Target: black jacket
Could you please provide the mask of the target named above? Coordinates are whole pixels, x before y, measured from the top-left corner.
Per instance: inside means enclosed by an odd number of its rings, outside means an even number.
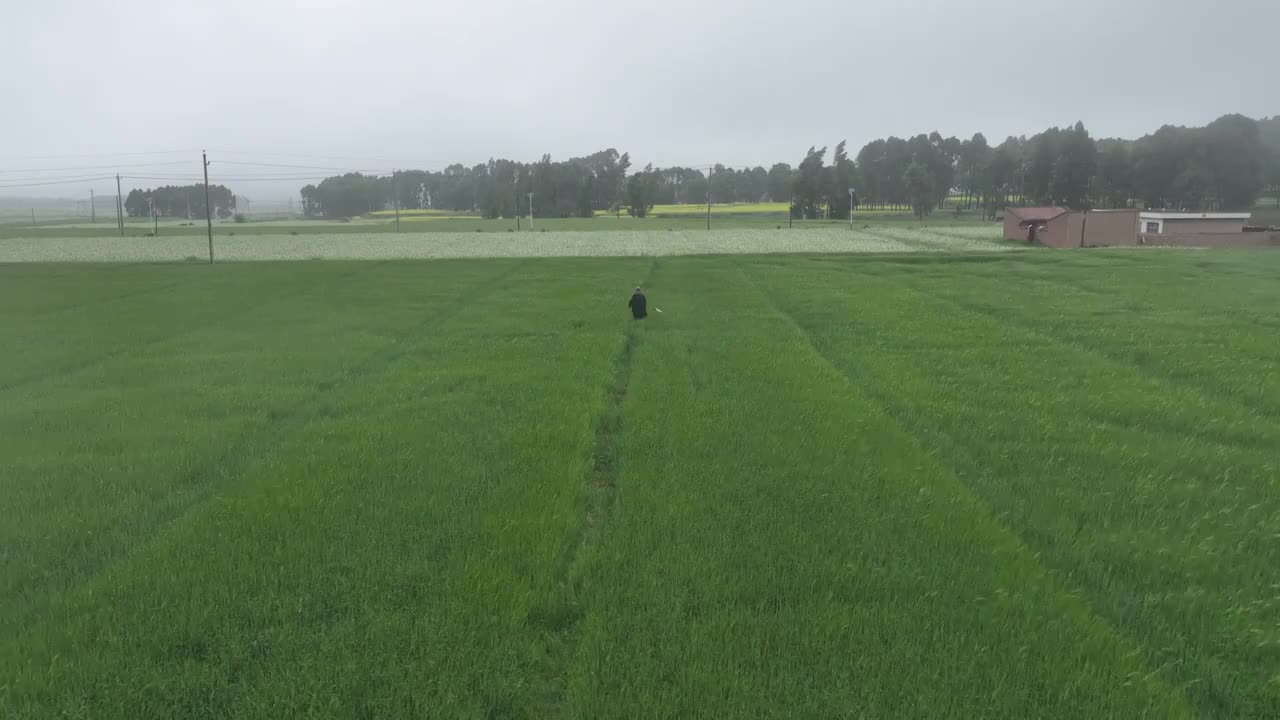
[[[644,319],[647,315],[647,301],[644,294],[637,292],[631,298],[628,304],[632,311],[634,319]]]

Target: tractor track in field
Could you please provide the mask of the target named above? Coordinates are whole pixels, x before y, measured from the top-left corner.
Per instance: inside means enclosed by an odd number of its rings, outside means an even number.
[[[426,314],[423,321],[406,328],[379,350],[313,385],[312,392],[292,407],[271,414],[265,426],[255,424],[230,441],[220,453],[207,457],[180,477],[166,496],[155,503],[157,519],[150,533],[133,543],[126,543],[99,561],[82,562],[72,580],[52,594],[61,594],[88,582],[114,564],[128,557],[135,548],[177,522],[200,503],[213,495],[216,489],[240,476],[251,466],[266,455],[290,432],[303,425],[315,412],[330,393],[377,377],[389,366],[412,353],[421,346],[426,331],[450,319],[475,302],[501,287],[506,280],[525,266],[526,262],[518,262],[450,300],[437,312]],[[13,617],[7,619],[15,627],[23,625],[29,617],[47,609],[48,601],[12,613]],[[21,595],[24,583],[14,585],[14,594]],[[76,558],[67,558],[67,565],[76,565]]]
[[[634,358],[643,337],[642,322],[628,319],[623,342],[613,359],[610,379],[606,387],[603,408],[596,421],[590,464],[581,488],[582,512],[578,531],[567,547],[552,599],[546,606],[536,608],[530,613],[529,623],[543,632],[546,651],[536,672],[540,706],[536,715],[541,718],[562,715],[570,662],[577,653],[581,637],[581,625],[588,613],[581,598],[574,570],[583,560],[585,549],[603,539],[608,520],[616,506],[618,495],[619,456],[623,425],[622,409],[628,394]],[[659,260],[654,257],[640,286],[647,287]]]

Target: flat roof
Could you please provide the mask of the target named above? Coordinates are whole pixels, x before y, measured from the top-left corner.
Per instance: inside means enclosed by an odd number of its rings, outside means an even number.
[[[1251,213],[1205,213],[1183,212],[1144,211],[1140,212],[1140,219],[1172,220],[1193,220],[1197,219],[1216,220],[1247,220],[1251,218]]]

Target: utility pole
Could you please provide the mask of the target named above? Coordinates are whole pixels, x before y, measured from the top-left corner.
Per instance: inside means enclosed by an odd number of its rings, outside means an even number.
[[[848,190],[850,200],[849,215],[850,230],[853,230],[854,222],[854,209],[853,200],[855,192],[854,188],[850,187]]]
[[[519,195],[518,190],[518,183],[513,181],[513,198],[515,207],[514,212],[517,222],[517,231],[521,231],[521,216],[519,211],[518,202]]]
[[[534,228],[534,218],[533,201],[533,197],[534,193],[530,192],[527,193],[528,199],[528,207],[530,214],[530,224],[531,232]]]
[[[190,197],[189,190],[184,192],[186,200],[187,211],[186,212],[186,219],[189,220],[191,219],[191,212]]]
[[[91,223],[96,223],[96,212],[94,202],[94,190],[91,188],[90,192],[91,196],[91,202],[90,206],[91,212]]]
[[[204,178],[204,189],[206,205],[206,215],[208,239],[209,259],[211,265],[214,261],[214,252],[212,236],[211,211],[209,196],[208,174],[207,170],[209,163],[206,152],[202,150],[202,162]]]
[[[791,191],[791,196],[790,205],[788,213],[788,228],[792,229],[793,225],[794,211],[794,188]]]
[[[707,230],[711,230],[711,212],[712,194],[711,185],[714,166],[709,166],[709,169],[707,179]]]
[[[124,238],[123,203],[121,191],[121,179],[119,174],[116,175],[117,185],[117,216],[119,229],[121,238]]]
[[[398,178],[398,171],[393,169],[393,190],[395,209],[396,232],[400,233],[400,208],[399,203],[398,186],[397,182]]]
[[[34,208],[31,208],[31,214],[32,224],[33,228],[36,225],[36,221],[35,217]]]

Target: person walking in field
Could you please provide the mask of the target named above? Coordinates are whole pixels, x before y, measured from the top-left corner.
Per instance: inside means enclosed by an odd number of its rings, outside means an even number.
[[[647,316],[647,300],[640,287],[637,287],[630,299],[628,304],[632,312],[634,320],[645,319]]]

